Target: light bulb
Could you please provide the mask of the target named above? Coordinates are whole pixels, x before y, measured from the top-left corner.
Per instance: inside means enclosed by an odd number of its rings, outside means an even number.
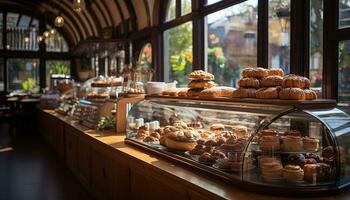
[[[57,33],[56,29],[52,28],[50,31],[51,35],[55,35]]]
[[[37,42],[40,43],[44,40],[44,37],[42,35],[38,35],[40,36],[37,36]]]
[[[74,0],[73,3],[73,10],[77,12],[80,12],[84,10],[85,8],[85,1],[83,0]]]
[[[27,43],[29,42],[29,37],[27,36],[24,37],[24,42]]]
[[[55,23],[54,21],[55,25],[55,26],[59,27],[63,27],[64,23],[64,18],[63,17],[59,15],[59,17],[58,15],[55,19]]]
[[[50,36],[50,31],[45,31],[43,34],[43,35],[45,38],[49,38]]]

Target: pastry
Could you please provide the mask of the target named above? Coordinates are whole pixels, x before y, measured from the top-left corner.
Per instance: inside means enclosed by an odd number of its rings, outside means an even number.
[[[150,136],[155,138],[160,139],[161,135],[157,132],[155,131],[151,133]]]
[[[317,99],[317,95],[315,91],[309,89],[305,89],[304,91],[305,95],[305,99],[308,100],[312,100]]]
[[[316,162],[323,162],[324,159],[322,159],[324,158],[314,153],[305,153],[305,158],[309,159],[312,158],[316,160]]]
[[[244,79],[240,79],[238,82],[238,86],[244,88],[260,88],[260,81],[258,79],[254,78],[242,78]]]
[[[211,88],[215,86],[215,83],[213,81],[197,80],[192,80],[187,86],[190,88]]]
[[[225,127],[223,124],[213,124],[208,128],[212,131],[224,131]]]
[[[263,136],[259,138],[259,141],[260,149],[266,151],[275,151],[280,149],[280,144],[279,137],[273,136]]]
[[[194,79],[199,79],[210,80],[214,80],[214,75],[210,73],[206,72],[202,70],[196,70],[194,71],[189,74],[188,75],[189,78]]]
[[[169,95],[169,91],[168,90],[164,90],[163,92],[162,90],[162,95],[164,96],[168,96]]]
[[[255,98],[256,96],[256,92],[257,90],[253,88],[238,88],[237,90],[233,91],[232,96],[232,98]]]
[[[233,133],[239,138],[247,138],[248,136],[248,130],[246,126],[240,125],[235,125],[237,126],[233,126],[232,129]]]
[[[177,128],[183,129],[187,129],[188,127],[186,123],[180,120],[177,120],[173,122],[172,125],[173,126]]]
[[[206,146],[217,146],[216,140],[215,142],[213,139],[209,139],[211,140],[207,140],[204,144]]]
[[[221,145],[220,147],[220,151],[221,149],[222,151],[227,153],[228,152],[243,152],[245,147],[245,144],[244,143],[236,142],[232,144],[230,143],[225,142],[227,143]]]
[[[241,74],[243,78],[262,78],[268,76],[268,71],[266,69],[262,68],[247,68],[243,70]]]
[[[222,152],[218,150],[213,150],[211,154],[212,158],[213,156],[216,161],[218,159],[222,159],[226,158],[226,157],[225,153]]]
[[[231,87],[227,87],[221,86],[219,87],[214,87],[206,89],[200,92],[199,96],[201,97],[208,98],[227,97],[231,97],[233,92],[235,89]]]
[[[177,90],[177,95],[182,97],[187,96],[187,91],[188,93],[189,88],[179,88],[178,92]]]
[[[267,162],[262,164],[261,166],[261,170],[262,176],[266,177],[267,178],[281,178],[282,176],[283,167],[280,161],[274,161],[270,162]]]
[[[297,165],[286,165],[283,170],[283,176],[288,183],[299,183],[303,181],[304,177],[304,173],[303,169],[299,168],[301,167]]]
[[[279,98],[283,100],[305,100],[305,94],[303,90],[299,88],[283,88],[279,93]]]
[[[278,99],[279,95],[279,91],[282,89],[279,87],[271,87],[267,88],[262,88],[258,90],[257,90],[256,94],[256,98],[261,99]]]
[[[194,149],[193,149],[188,152],[192,155],[200,155],[204,153],[205,153],[204,148],[206,146],[199,144],[197,144]]]
[[[319,147],[319,139],[308,137],[304,137],[303,140],[303,146],[304,150],[309,151],[316,151]]]
[[[203,88],[192,88],[187,91],[187,96],[190,97],[196,97],[200,95],[200,92],[204,90]]]
[[[301,76],[293,75],[295,74],[291,74],[284,76],[282,82],[282,87],[287,88],[298,88],[302,89],[309,88],[310,84],[310,81],[306,78]]]
[[[217,159],[210,154],[211,153],[206,152],[201,155],[200,156],[198,159],[200,162],[211,165],[214,164]]]
[[[203,128],[202,123],[199,121],[193,121],[189,124],[186,125],[189,127],[193,127],[191,128],[199,129]]]
[[[262,78],[260,82],[262,87],[274,87],[281,86],[282,84],[282,80],[284,79],[280,76],[267,76],[269,77]]]
[[[110,85],[108,81],[106,80],[96,80],[91,83],[91,87],[109,87]]]
[[[307,164],[303,166],[304,174],[304,179],[308,182],[312,183],[316,183],[317,181],[317,172],[319,171],[320,165],[318,164]]]
[[[212,146],[206,146],[203,148],[204,152],[212,153],[212,152],[214,149],[214,147]]]
[[[299,136],[300,138],[301,134],[299,130],[291,130],[284,132],[284,134],[282,135],[287,136]]]
[[[301,137],[297,136],[286,136],[282,138],[283,144],[283,150],[287,152],[298,152],[302,150],[303,148],[303,141]]]
[[[227,139],[226,138],[221,136],[222,137],[218,137],[215,139],[217,146],[220,146],[225,143]]]
[[[159,142],[159,139],[155,137],[149,136],[148,136],[142,141],[147,142]]]
[[[216,162],[217,167],[220,169],[225,170],[230,170],[232,165],[232,163],[229,159],[225,158],[223,159],[218,159]]]
[[[180,131],[171,132],[166,134],[166,146],[171,149],[182,151],[189,151],[193,149],[197,144],[196,140],[200,139],[200,135],[195,131],[191,130],[178,130]]]
[[[284,76],[284,73],[282,69],[278,68],[271,68],[267,70],[268,74],[268,76]]]
[[[277,162],[281,162],[278,158],[274,157],[266,156],[261,156],[259,159],[259,166],[262,166],[266,163]]]
[[[150,135],[149,130],[146,126],[142,126],[138,128],[136,136],[136,139],[143,140],[148,136]]]
[[[305,158],[300,164],[301,167],[305,166],[307,164],[315,164],[318,162],[313,158]]]
[[[164,146],[168,146],[166,144],[166,137],[165,136],[161,136],[161,138],[159,140],[160,144]]]
[[[178,96],[178,94],[180,90],[179,88],[176,88],[169,90],[168,95],[171,96]]]
[[[262,136],[278,136],[279,134],[279,132],[275,130],[271,129],[264,129],[266,130],[262,130],[259,134],[260,138]]]
[[[223,131],[221,134],[221,136],[225,138],[226,140],[231,139],[233,139],[235,141],[237,139],[237,135],[231,131]]]

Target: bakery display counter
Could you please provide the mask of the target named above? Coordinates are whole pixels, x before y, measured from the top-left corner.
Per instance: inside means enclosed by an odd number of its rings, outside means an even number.
[[[333,100],[288,101],[282,100],[266,100],[262,101],[242,99],[232,100],[208,99],[185,97],[171,97],[147,96],[144,100],[133,106],[129,113],[126,143],[133,145],[173,161],[194,169],[206,175],[252,191],[277,195],[300,196],[316,196],[339,192],[349,186],[350,171],[349,162],[350,142],[349,115],[336,108]]]
[[[41,134],[45,137],[55,150],[57,150],[73,173],[75,174],[82,184],[96,199],[130,199],[135,200],[140,199],[149,200],[162,199],[191,200],[207,200],[211,199],[222,200],[226,199],[235,200],[261,200],[265,199],[276,200],[280,200],[281,198],[268,195],[264,195],[241,190],[229,184],[217,179],[204,175],[196,170],[191,169],[138,149],[124,143],[125,135],[116,135],[110,132],[102,132],[88,129],[72,119],[71,117],[59,115],[53,111],[49,110],[40,110],[39,114],[40,130]],[[307,198],[317,200],[344,200],[350,198],[350,191],[346,191],[338,195],[327,197]],[[283,198],[286,200],[290,200],[295,198]]]

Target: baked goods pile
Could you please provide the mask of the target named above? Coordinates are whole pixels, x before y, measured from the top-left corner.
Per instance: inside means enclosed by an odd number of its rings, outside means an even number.
[[[206,89],[214,87],[216,85],[213,81],[214,79],[214,75],[210,73],[206,72],[202,70],[196,70],[187,75],[189,76],[187,77],[191,80],[187,85],[189,89],[187,92],[187,96],[192,97],[194,97],[199,96],[200,92],[201,92]]]
[[[107,78],[105,78],[101,76],[102,77],[100,77],[96,79],[91,82],[91,87],[114,87],[121,86],[123,82],[123,78],[122,77],[118,78],[114,76]]]
[[[298,130],[290,130],[283,133],[272,129],[267,129],[260,132],[257,137],[257,141],[260,151],[259,165],[261,176],[264,181],[276,183],[284,181],[291,184],[301,184],[305,182],[312,184],[330,181],[334,178],[334,157],[333,148],[329,146],[322,150],[322,155],[320,155],[319,139],[301,135],[304,135]]]
[[[315,92],[309,89],[310,85],[310,80],[304,77],[291,74],[284,76],[284,72],[280,69],[249,68],[242,70],[242,78],[238,82],[239,89],[233,91],[232,98],[247,98],[270,99],[297,100],[310,100],[317,99],[317,96]]]

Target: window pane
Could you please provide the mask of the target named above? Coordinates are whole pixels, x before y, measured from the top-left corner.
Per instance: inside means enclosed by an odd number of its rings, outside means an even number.
[[[221,0],[207,0],[207,5],[210,5],[216,3],[220,1],[223,1]]]
[[[191,4],[192,0],[181,0],[181,11],[182,15],[185,15],[191,12],[192,10],[192,6]]]
[[[350,1],[348,0],[339,0],[339,28],[346,28],[350,26]]]
[[[211,14],[206,17],[208,34],[207,43],[207,61],[208,71],[215,75],[216,82],[220,85],[235,86],[237,81],[240,77],[240,71],[246,67],[256,67],[257,63],[257,8],[258,0],[249,0],[242,3],[230,7],[215,13]]]
[[[0,49],[3,49],[3,15],[4,14],[0,13]]]
[[[311,0],[310,3],[310,65],[310,72],[309,76],[311,83],[311,88],[317,92],[319,97],[323,96],[322,95],[322,79],[323,57],[323,0]]]
[[[167,11],[166,16],[166,21],[170,21],[176,18],[176,0],[170,0],[169,2]]]
[[[277,68],[281,68],[286,73],[290,73],[290,0],[269,0],[269,25],[268,23],[269,29],[268,31],[269,35],[269,51],[268,55],[269,59],[269,67]]]
[[[39,49],[37,39],[38,30],[39,26],[38,20],[34,19],[32,21],[32,17],[31,17],[24,15],[20,15],[16,13],[7,13],[7,31],[7,39],[6,48],[8,49],[15,50],[19,50],[36,51]]]
[[[4,91],[4,65],[3,61],[4,62],[3,58],[0,58],[0,91]]]
[[[9,91],[25,89],[29,87],[30,89],[39,90],[39,60],[37,59],[8,59],[7,62],[8,84],[8,89]]]
[[[49,37],[45,39],[46,47],[46,51],[51,52],[68,52],[69,50],[68,45],[66,41],[62,35],[55,29],[50,27],[51,26],[46,26],[47,30],[49,33]]]
[[[164,66],[165,64],[164,73],[164,77],[165,81],[172,81],[177,80],[180,86],[186,86],[187,81],[187,75],[192,69],[192,22],[188,22],[168,30],[164,32]]]
[[[152,67],[152,48],[151,43],[146,43],[148,44],[145,44],[141,51],[139,59],[139,63],[143,69],[151,69]]]
[[[46,86],[50,88],[50,78],[53,74],[66,75],[70,75],[70,61],[60,60],[47,60],[46,63]]]
[[[339,42],[339,61],[338,80],[338,100],[339,102],[350,103],[350,40],[346,40],[348,41],[343,41]]]

